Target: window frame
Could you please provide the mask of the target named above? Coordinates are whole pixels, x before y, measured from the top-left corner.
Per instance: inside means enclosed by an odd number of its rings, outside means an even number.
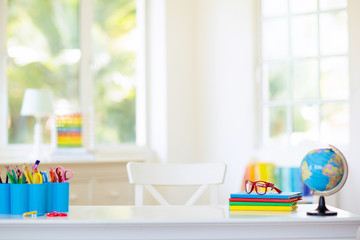
[[[145,25],[146,11],[146,0],[136,0],[136,18],[137,24],[136,29],[139,40],[136,62],[136,143],[132,144],[95,144],[94,135],[85,140],[90,143],[85,148],[94,154],[97,160],[136,160],[148,158],[150,154],[148,147],[147,135],[146,92],[146,29]],[[7,24],[7,17],[8,0],[0,1],[0,32],[5,32],[5,34],[0,34],[0,133],[0,156],[9,159],[26,159],[27,153],[31,152],[32,144],[9,144],[7,123],[8,115],[8,95],[7,62],[7,38],[6,34]],[[85,0],[79,0],[79,43],[82,56],[79,63],[79,101],[81,111],[87,110],[94,107],[93,100],[94,85],[93,80],[93,64],[92,53],[91,30],[93,19],[93,1]],[[42,144],[41,148],[47,157],[51,153],[50,144]],[[73,160],[78,161],[78,155]]]
[[[317,2],[317,8],[315,11],[303,13],[291,13],[290,0],[287,0],[288,7],[287,14],[279,16],[264,17],[262,14],[262,1],[258,0],[255,6],[256,16],[255,26],[257,26],[255,33],[255,39],[257,39],[255,53],[256,71],[255,76],[256,80],[257,112],[255,117],[257,120],[256,139],[256,147],[262,152],[272,152],[271,148],[276,149],[280,149],[292,152],[302,152],[310,146],[314,147],[314,145],[321,146],[325,146],[321,141],[320,125],[321,123],[321,105],[325,103],[347,103],[350,109],[351,101],[350,90],[351,84],[350,61],[350,44],[348,44],[348,49],[346,53],[342,54],[333,54],[325,55],[320,53],[320,14],[346,11],[347,16],[348,36],[350,36],[349,24],[349,7],[326,10],[321,10],[319,6],[319,0]],[[339,100],[327,100],[321,99],[320,92],[320,83],[321,79],[320,72],[321,65],[320,64],[322,59],[332,58],[333,57],[346,57],[348,61],[348,75],[349,81],[348,98]],[[305,16],[307,15],[315,15],[317,22],[317,52],[316,56],[310,57],[294,57],[291,49],[293,45],[293,40],[291,37],[291,24],[293,16]],[[263,22],[271,19],[287,19],[288,31],[289,54],[287,58],[283,59],[266,59],[262,54],[263,49],[262,40],[263,42],[262,28]],[[292,84],[293,78],[291,77],[292,71],[291,65],[307,59],[314,59],[317,63],[318,97],[314,100],[293,100]],[[291,141],[291,135],[293,132],[293,107],[299,105],[308,105],[312,104],[317,107],[318,120],[316,128],[318,133],[316,142],[308,143],[302,143],[298,145],[293,145]],[[283,100],[276,100],[264,99],[264,93],[266,87],[264,82],[263,73],[264,65],[269,63],[273,64],[280,63],[288,64],[287,91],[286,89],[287,98]],[[274,106],[281,106],[286,108],[286,144],[267,144],[265,134],[270,130],[264,128],[270,124],[264,121],[268,120],[264,115],[265,109]],[[342,144],[341,148],[348,148],[348,144]],[[349,125],[348,134],[348,139],[350,142],[350,127]],[[350,112],[349,110],[349,123],[350,121]]]

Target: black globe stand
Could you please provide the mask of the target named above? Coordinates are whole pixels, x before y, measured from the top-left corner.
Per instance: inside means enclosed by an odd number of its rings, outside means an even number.
[[[318,208],[313,211],[309,212],[307,212],[307,215],[314,216],[336,216],[337,214],[337,212],[331,211],[327,209],[325,204],[325,200],[324,196],[320,196],[319,201],[319,203]]]

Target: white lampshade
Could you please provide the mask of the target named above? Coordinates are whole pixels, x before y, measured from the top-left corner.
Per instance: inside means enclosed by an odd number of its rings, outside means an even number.
[[[26,89],[24,96],[24,97],[21,110],[21,115],[26,116],[44,117],[49,115],[53,113],[54,109],[53,102],[53,95],[51,91],[50,90],[34,89]]]

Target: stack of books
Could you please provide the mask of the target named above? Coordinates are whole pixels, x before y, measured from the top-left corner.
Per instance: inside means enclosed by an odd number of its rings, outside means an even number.
[[[282,192],[281,194],[273,192],[269,192],[264,195],[260,195],[255,192],[249,194],[245,192],[240,192],[238,193],[230,194],[229,205],[230,213],[236,213],[236,211],[282,211],[291,212],[297,209],[297,204],[302,198],[302,192]]]

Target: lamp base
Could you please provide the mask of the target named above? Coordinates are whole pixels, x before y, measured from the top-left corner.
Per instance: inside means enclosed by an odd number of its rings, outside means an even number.
[[[30,156],[30,158],[34,160],[38,160],[41,156],[40,157],[41,153],[42,135],[41,119],[40,117],[36,117],[36,121],[34,127],[34,140],[33,151]]]

